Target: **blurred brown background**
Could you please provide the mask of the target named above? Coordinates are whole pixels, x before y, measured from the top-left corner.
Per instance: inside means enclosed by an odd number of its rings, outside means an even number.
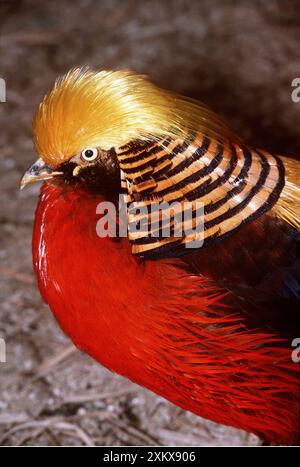
[[[74,349],[59,329],[47,307],[43,304],[36,287],[31,264],[31,235],[34,212],[39,186],[18,192],[18,182],[23,172],[36,157],[31,140],[31,120],[37,105],[56,77],[76,65],[89,65],[94,68],[131,68],[150,75],[158,84],[204,101],[229,121],[232,128],[252,144],[283,154],[299,154],[300,105],[291,101],[291,81],[300,75],[300,0],[226,0],[178,0],[161,1],[78,0],[68,1],[1,0],[0,5],[0,77],[7,81],[7,103],[0,103],[0,188],[1,192],[0,267],[0,337],[5,338],[7,347],[7,363],[0,363],[0,445],[79,444],[114,445],[158,444],[167,445],[250,445],[259,442],[255,437],[231,428],[218,426],[187,413],[159,398],[110,373]]]

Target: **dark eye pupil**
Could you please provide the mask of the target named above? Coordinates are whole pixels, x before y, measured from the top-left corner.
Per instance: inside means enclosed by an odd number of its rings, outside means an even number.
[[[85,151],[85,155],[88,159],[89,158],[93,157],[94,153],[92,150],[87,150]]]

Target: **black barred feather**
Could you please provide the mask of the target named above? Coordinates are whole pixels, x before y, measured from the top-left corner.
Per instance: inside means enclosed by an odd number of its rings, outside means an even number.
[[[170,138],[154,142],[132,144],[130,150],[121,148],[117,152],[122,178],[122,185],[127,191],[127,202],[129,208],[129,235],[133,248],[133,254],[146,258],[157,258],[185,254],[190,243],[196,240],[195,226],[203,223],[203,246],[209,246],[235,232],[243,225],[247,224],[271,209],[278,199],[284,186],[284,167],[281,159],[264,151],[256,150],[230,142],[221,143],[199,133],[193,134],[189,133],[185,138],[175,140]],[[192,210],[193,224],[190,229],[185,228],[183,216],[180,226],[177,219],[177,229],[182,230],[182,236],[174,236],[174,213],[165,203],[179,203],[178,209],[184,212],[186,202],[193,203]],[[195,219],[197,203],[203,203],[203,219]],[[163,228],[169,220],[170,236],[162,236]],[[155,211],[160,213],[160,218],[156,223],[150,217]],[[148,209],[148,215],[135,210],[145,205]],[[143,225],[144,228],[133,230],[135,225]]]

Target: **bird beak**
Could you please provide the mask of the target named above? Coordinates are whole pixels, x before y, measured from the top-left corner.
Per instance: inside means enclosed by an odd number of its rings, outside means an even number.
[[[27,185],[38,181],[42,181],[50,179],[58,175],[63,175],[63,172],[54,171],[54,170],[45,164],[43,160],[40,157],[25,173],[22,178],[20,182],[20,189],[23,189]]]

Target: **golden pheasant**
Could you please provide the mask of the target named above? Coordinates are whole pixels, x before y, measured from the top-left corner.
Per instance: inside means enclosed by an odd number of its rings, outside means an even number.
[[[252,148],[231,132],[215,114],[198,102],[159,88],[144,77],[129,71],[95,71],[74,69],[58,81],[40,105],[33,122],[35,146],[40,158],[23,176],[22,186],[37,180],[45,180],[36,212],[33,240],[33,258],[40,291],[64,331],[80,349],[108,368],[153,391],[181,407],[214,421],[252,432],[271,443],[296,444],[299,440],[299,364],[292,361],[292,340],[300,335],[300,162]],[[119,194],[123,194],[126,217],[120,215]],[[116,225],[113,236],[103,228],[114,221]],[[190,211],[188,219],[178,215]]]

